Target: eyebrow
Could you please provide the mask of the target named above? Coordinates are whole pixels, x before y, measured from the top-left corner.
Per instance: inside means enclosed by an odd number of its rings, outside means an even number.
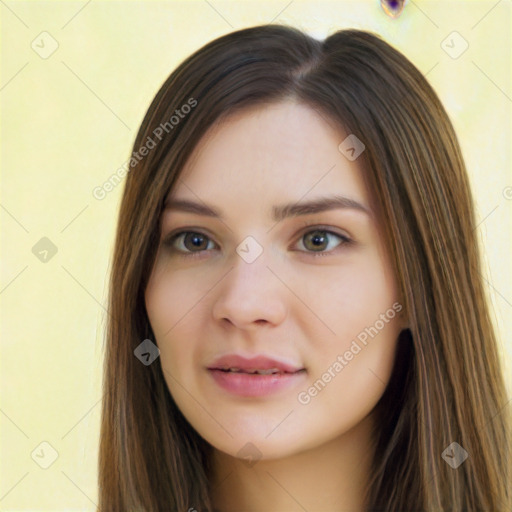
[[[318,198],[310,201],[291,203],[275,206],[272,208],[272,219],[277,222],[281,221],[289,217],[294,217],[318,213],[335,209],[349,209],[359,211],[368,215],[372,216],[371,210],[366,206],[353,199],[344,196],[336,195]],[[222,219],[222,215],[218,210],[211,206],[206,204],[184,199],[168,199],[165,204],[165,210],[177,210],[210,217],[214,217]]]

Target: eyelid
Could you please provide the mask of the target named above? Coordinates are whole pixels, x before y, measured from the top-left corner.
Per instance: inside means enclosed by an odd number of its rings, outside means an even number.
[[[311,231],[315,229],[323,231],[327,231],[336,235],[342,238],[349,240],[353,242],[355,241],[353,237],[345,230],[342,230],[333,226],[327,225],[320,223],[308,221],[304,221],[302,225],[304,229],[300,232],[302,235],[309,231]],[[310,228],[312,229],[305,229]]]
[[[187,226],[178,228],[172,230],[162,238],[163,243],[164,242],[174,238],[176,236],[185,233],[189,233],[191,232],[201,234],[208,237],[208,238],[212,239],[214,238],[207,228],[190,226]]]

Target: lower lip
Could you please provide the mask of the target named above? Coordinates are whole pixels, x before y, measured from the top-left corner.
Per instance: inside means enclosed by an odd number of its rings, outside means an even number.
[[[229,392],[236,395],[248,397],[265,396],[297,385],[306,377],[306,371],[302,370],[294,373],[285,373],[264,375],[230,372],[208,369],[209,373],[220,387]]]

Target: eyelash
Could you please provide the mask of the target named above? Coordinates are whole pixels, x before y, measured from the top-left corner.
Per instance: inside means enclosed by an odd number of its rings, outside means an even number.
[[[303,226],[308,227],[313,227],[315,228],[302,232],[298,240],[299,242],[303,237],[309,233],[316,231],[320,231],[324,232],[328,235],[333,235],[341,240],[341,243],[336,246],[335,248],[328,251],[316,252],[315,251],[301,250],[298,252],[305,252],[315,257],[329,256],[331,254],[344,246],[350,245],[355,242],[347,236],[330,230],[328,226],[310,224],[306,222]],[[202,256],[209,249],[204,249],[200,251],[184,251],[173,247],[174,242],[183,235],[192,233],[201,235],[202,236],[213,242],[209,236],[200,230],[193,229],[183,230],[171,234],[164,239],[162,243],[164,246],[176,253],[181,257],[190,258],[194,258]]]

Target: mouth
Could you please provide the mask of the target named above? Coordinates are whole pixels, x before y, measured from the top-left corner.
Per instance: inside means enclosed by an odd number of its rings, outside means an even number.
[[[208,366],[208,370],[216,370],[235,373],[258,374],[270,374],[281,373],[285,374],[290,373],[295,373],[304,369],[304,367],[289,360],[268,356],[264,354],[246,356],[242,354],[233,353],[229,354],[225,354],[219,357]]]
[[[215,386],[214,388],[231,396],[247,398],[281,396],[286,393],[305,385],[307,377],[307,372],[304,368],[294,371],[285,371],[275,368],[251,368],[243,369],[236,367],[230,367],[228,368],[208,368],[207,371]]]
[[[277,368],[263,369],[250,368],[246,369],[235,367],[227,367],[225,368],[209,368],[209,370],[214,371],[218,371],[226,373],[239,373],[251,375],[290,375],[307,371],[303,368],[295,371],[287,371],[281,370]]]
[[[208,373],[218,389],[233,395],[244,397],[263,397],[268,395],[282,393],[305,382],[307,372],[305,368],[289,360],[264,354],[250,355],[232,353],[223,355],[215,360],[207,369]]]

